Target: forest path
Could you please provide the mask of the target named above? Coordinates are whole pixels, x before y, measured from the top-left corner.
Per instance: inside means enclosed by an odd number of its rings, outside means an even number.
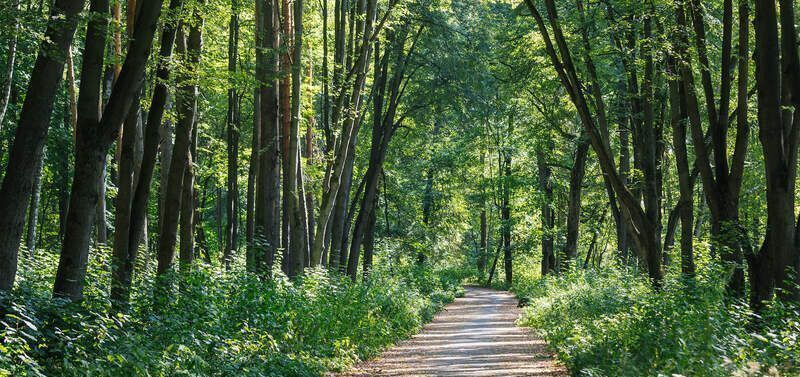
[[[507,292],[481,288],[467,287],[465,296],[446,306],[421,332],[410,339],[399,343],[382,354],[376,359],[359,364],[352,370],[339,375],[353,377],[382,376],[569,376],[565,369],[556,363],[554,357],[546,348],[546,343],[531,334],[529,330],[515,326],[515,322],[520,313],[515,297]]]

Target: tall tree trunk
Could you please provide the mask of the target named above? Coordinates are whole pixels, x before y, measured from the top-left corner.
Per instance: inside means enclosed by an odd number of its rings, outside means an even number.
[[[245,224],[246,242],[246,269],[250,272],[255,272],[254,243],[255,215],[255,201],[256,177],[259,171],[258,165],[260,158],[260,151],[259,153],[261,115],[260,106],[260,89],[256,88],[254,91],[253,104],[254,115],[252,131],[251,151],[248,172],[248,180],[246,196],[246,208],[245,212],[246,216]],[[257,18],[261,16],[257,15]]]
[[[342,119],[342,131],[340,135],[334,161],[326,174],[327,185],[323,195],[317,227],[311,252],[311,264],[316,265],[321,260],[323,245],[329,222],[335,204],[340,191],[344,170],[352,139],[357,136],[359,123],[358,118],[360,107],[361,92],[365,83],[371,51],[373,34],[377,34],[383,24],[375,25],[375,20],[377,5],[375,0],[359,0],[359,13],[366,17],[360,17],[359,25],[364,24],[358,27],[361,39],[355,64],[344,81],[349,82],[350,76],[355,75],[352,90],[349,97],[349,109],[345,112],[346,116],[342,118],[341,110],[345,103],[346,91],[340,91],[335,108],[339,111],[334,111],[333,124],[337,126]],[[349,262],[357,265],[358,261]]]
[[[238,179],[239,127],[240,123],[239,104],[238,92],[234,86],[235,82],[229,78],[228,99],[227,132],[227,151],[228,155],[227,178],[227,194],[226,207],[227,221],[225,235],[226,245],[223,254],[223,260],[226,270],[230,270],[230,265],[233,252],[238,249],[238,200],[239,196]],[[233,77],[236,73],[238,60],[238,41],[239,37],[238,8],[237,0],[231,0],[231,15],[229,23],[228,66],[229,75]]]
[[[280,196],[279,189],[280,164],[279,153],[279,127],[277,82],[275,78],[278,71],[278,60],[270,50],[277,47],[276,40],[277,29],[276,15],[278,11],[276,0],[267,0],[260,9],[261,29],[261,48],[257,58],[257,78],[260,83],[260,108],[261,114],[260,149],[255,206],[256,210],[254,243],[256,249],[254,253],[256,270],[266,276],[271,276],[275,256],[280,244],[279,219]]]
[[[693,182],[690,176],[689,169],[686,139],[686,122],[688,117],[685,110],[685,96],[682,96],[681,84],[679,80],[669,79],[670,118],[673,134],[673,146],[676,162],[680,193],[679,202],[677,206],[681,224],[681,273],[688,278],[694,276],[695,268],[693,250],[693,227],[694,221]],[[676,69],[674,59],[670,59],[670,69]]]
[[[776,288],[784,288],[783,297],[791,295],[791,285],[787,284],[787,268],[791,266],[797,252],[794,246],[795,231],[794,214],[794,196],[797,162],[797,154],[800,123],[800,75],[798,71],[798,58],[793,1],[780,0],[780,39],[778,28],[778,17],[774,1],[756,0],[755,5],[755,40],[756,84],[758,104],[759,135],[763,151],[766,176],[767,222],[765,239],[758,254],[750,258],[751,290],[751,306],[758,311],[763,307],[763,301],[771,298]]]
[[[105,0],[91,0],[90,10],[94,15],[87,26],[87,34],[82,66],[80,95],[77,101],[76,147],[75,178],[85,178],[84,167],[87,172],[103,169],[105,162],[105,151],[98,153],[84,153],[84,145],[93,144],[94,135],[91,135],[101,120],[102,88],[102,81],[104,62],[104,51],[106,44],[106,36],[109,20],[109,2]],[[83,280],[88,252],[71,254],[62,250],[61,258],[54,288],[54,293],[74,299],[80,298],[82,294]],[[88,209],[85,203],[78,202],[80,195],[75,195],[73,182],[73,193],[70,197],[70,202],[64,241],[66,246],[68,241],[74,240],[76,226],[86,226],[85,243],[84,248],[88,249],[88,240],[94,220],[92,216],[96,214],[97,196]],[[89,219],[83,218],[74,223],[70,212],[87,210]],[[96,177],[92,182],[90,191],[95,191],[94,196],[99,195]],[[82,272],[79,266],[84,266]]]
[[[305,210],[302,201],[301,191],[298,182],[302,177],[299,149],[299,134],[301,98],[301,91],[303,19],[303,0],[294,0],[294,38],[292,70],[291,119],[288,136],[289,138],[288,149],[285,154],[289,157],[288,164],[285,169],[289,172],[288,186],[289,200],[289,217],[291,222],[289,226],[290,233],[288,254],[289,258],[288,270],[291,277],[302,273],[303,269],[307,264],[308,251],[306,247],[307,243],[307,224],[304,220]]]
[[[510,216],[511,172],[512,159],[510,150],[503,151],[503,176],[501,212],[502,232],[502,239],[504,254],[504,261],[505,283],[509,287],[513,284],[513,257],[511,243],[512,224]]]
[[[140,168],[136,170],[136,176],[130,213],[129,230],[126,244],[115,245],[116,268],[112,273],[112,299],[123,305],[127,303],[135,264],[141,242],[147,239],[147,211],[151,186],[156,164],[156,159],[160,145],[162,154],[161,189],[165,195],[168,182],[167,176],[172,154],[171,125],[167,122],[162,125],[163,115],[169,103],[168,82],[170,75],[170,63],[175,42],[178,20],[169,20],[162,29],[159,57],[156,69],[156,83],[154,88],[144,133],[143,147]],[[177,12],[182,6],[182,0],[170,0],[169,7],[171,12]],[[161,210],[159,219],[163,219],[164,202],[159,206]],[[159,223],[159,235],[162,223]]]
[[[101,176],[105,155],[120,131],[120,126],[132,108],[133,102],[140,92],[148,59],[161,10],[161,0],[142,2],[137,13],[135,30],[122,68],[100,122],[87,128],[85,140],[79,140],[76,156],[76,172],[73,180],[67,231],[64,240],[54,290],[55,295],[76,299],[81,298],[88,256],[88,245],[98,199],[97,180]],[[106,44],[100,44],[101,48]]]
[[[179,270],[184,273],[189,271],[196,255],[194,230],[195,224],[195,195],[194,184],[195,180],[193,155],[190,150],[187,160],[187,165],[183,176],[182,189],[180,203],[180,218],[179,231],[180,235],[179,258]],[[192,145],[197,141],[194,139]]]
[[[193,16],[198,22],[193,24],[187,39],[180,28],[177,35],[178,52],[184,54],[184,60],[189,66],[189,70],[182,79],[176,95],[176,102],[178,118],[175,130],[175,143],[172,156],[165,199],[166,204],[161,232],[159,237],[158,262],[157,274],[161,276],[171,271],[173,264],[181,204],[185,184],[192,182],[184,182],[185,173],[191,163],[191,153],[193,129],[195,125],[197,110],[197,99],[199,90],[190,73],[197,69],[199,62],[202,46],[202,19],[198,13]]]
[[[0,190],[0,217],[0,282],[0,290],[11,290],[16,274],[18,252],[21,236],[25,224],[25,213],[32,193],[35,169],[42,157],[43,148],[53,108],[54,101],[61,79],[67,54],[84,4],[83,0],[56,0],[51,7],[49,21],[32,71],[13,144],[10,151],[6,172]]]
[[[290,177],[291,173],[288,168],[290,161],[289,150],[291,119],[291,69],[292,63],[290,57],[292,53],[292,31],[293,23],[289,0],[281,0],[281,14],[279,42],[281,46],[280,65],[281,77],[278,90],[279,98],[280,144],[282,175],[281,187],[282,191],[281,204],[281,247],[283,251],[282,268],[289,275],[290,269],[288,265],[290,261],[289,250],[291,219],[289,199],[290,195]]]

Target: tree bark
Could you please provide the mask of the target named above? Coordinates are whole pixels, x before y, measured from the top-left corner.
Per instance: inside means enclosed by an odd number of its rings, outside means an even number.
[[[311,265],[317,265],[321,259],[325,237],[321,236],[326,233],[333,208],[339,194],[344,170],[350,148],[351,140],[357,136],[359,122],[357,122],[361,96],[367,73],[367,64],[371,51],[373,35],[377,33],[383,25],[383,20],[379,25],[375,26],[375,20],[377,5],[375,0],[360,0],[360,13],[366,17],[360,17],[359,24],[365,24],[358,27],[361,38],[356,61],[344,81],[349,82],[349,78],[355,75],[353,82],[353,89],[349,97],[349,108],[342,123],[342,133],[340,134],[334,162],[326,174],[328,184],[324,190],[317,227],[314,237],[314,243],[311,250]],[[342,109],[347,92],[341,91],[334,109]],[[343,116],[339,111],[334,111],[333,124],[338,125]],[[358,265],[358,260],[349,262]]]
[[[688,116],[685,110],[685,96],[680,96],[684,91],[680,89],[681,81],[671,78],[669,82],[670,118],[673,134],[673,145],[678,176],[680,195],[677,207],[681,225],[681,272],[686,277],[693,277],[695,273],[695,268],[693,250],[693,234],[694,216],[693,187],[694,183],[690,176],[686,138],[686,124]],[[674,59],[670,59],[670,69],[676,69]]]
[[[255,272],[254,243],[255,215],[255,201],[256,177],[259,171],[260,152],[259,151],[261,115],[260,106],[260,89],[256,88],[254,91],[253,104],[254,115],[252,133],[251,150],[248,173],[248,180],[246,196],[246,212],[245,228],[247,249],[246,252],[246,269],[250,272]]]
[[[240,124],[239,102],[238,93],[235,87],[235,82],[232,78],[237,73],[239,32],[238,5],[237,0],[231,0],[231,15],[229,23],[228,60],[229,83],[228,94],[227,135],[227,188],[226,209],[227,221],[225,233],[226,246],[223,255],[223,262],[226,270],[230,270],[230,265],[233,253],[238,249],[238,200],[239,196],[238,179],[239,128]]]
[[[0,219],[0,286],[0,290],[8,291],[12,288],[16,274],[19,245],[25,221],[25,213],[32,193],[35,169],[42,157],[44,143],[48,129],[54,101],[61,79],[68,50],[71,44],[84,2],[80,0],[56,0],[51,8],[49,20],[31,75],[14,140],[9,156],[5,175],[0,190],[0,213],[4,214]]]
[[[37,236],[37,227],[40,204],[41,192],[41,178],[43,163],[43,157],[39,162],[36,168],[38,172],[34,177],[32,198],[31,199],[28,212],[28,223],[25,243],[29,253],[29,257],[33,257],[35,252]],[[43,151],[44,154],[47,151]]]
[[[163,115],[168,105],[169,95],[167,86],[170,75],[169,66],[174,46],[178,21],[171,20],[165,24],[162,30],[159,57],[156,69],[156,82],[153,93],[145,127],[141,165],[136,171],[137,177],[133,190],[127,238],[126,242],[115,243],[115,263],[112,272],[112,281],[111,298],[124,307],[128,301],[133,272],[141,241],[145,238],[147,211],[151,185],[156,164],[156,159],[160,144],[162,153],[162,192],[166,193],[167,177],[172,154],[171,127],[167,124],[162,124]],[[169,8],[172,13],[178,11],[182,5],[182,0],[170,0]],[[164,202],[158,207],[161,209],[159,219],[163,219]]]
[[[89,238],[94,221],[95,209],[98,199],[97,179],[102,173],[104,159],[108,149],[120,133],[120,126],[128,114],[141,89],[145,69],[151,48],[162,5],[160,0],[153,0],[141,4],[138,10],[132,39],[122,68],[100,122],[87,130],[85,140],[79,140],[76,155],[76,170],[72,185],[72,191],[66,231],[54,289],[54,294],[72,299],[79,299],[82,295],[88,252]]]
[[[767,230],[760,252],[750,257],[751,295],[751,305],[757,312],[763,308],[763,302],[771,298],[776,288],[783,288],[780,297],[790,297],[792,293],[791,284],[787,280],[787,268],[792,266],[797,252],[795,246],[794,195],[797,164],[798,138],[800,134],[800,112],[797,108],[800,103],[800,75],[797,71],[800,61],[798,57],[793,1],[780,0],[780,39],[778,28],[778,17],[774,1],[756,0],[755,5],[755,44],[756,84],[758,103],[759,137],[762,145],[766,174]]]
[[[552,208],[553,202],[553,189],[551,180],[552,172],[544,152],[539,150],[537,153],[537,161],[539,188],[542,192],[541,215],[541,223],[542,227],[541,234],[541,249],[542,253],[541,268],[541,275],[545,276],[556,269],[556,258],[554,250],[554,234],[555,216]],[[548,148],[549,153],[553,151],[554,145],[550,140]]]
[[[184,185],[192,182],[184,182],[185,174],[191,163],[191,153],[193,129],[195,125],[197,110],[197,100],[199,88],[190,73],[197,69],[199,62],[202,46],[202,19],[198,13],[193,16],[197,22],[193,24],[187,39],[179,27],[177,38],[178,46],[178,52],[184,54],[184,60],[188,65],[189,71],[181,78],[176,97],[178,119],[175,130],[175,142],[169,170],[168,184],[166,189],[164,217],[159,242],[157,275],[162,276],[172,270],[179,222],[179,216]]]
[[[290,235],[289,240],[289,262],[288,266],[289,276],[296,276],[302,273],[304,268],[308,263],[309,250],[307,248],[307,224],[304,219],[305,209],[302,202],[301,189],[302,170],[300,162],[299,145],[299,135],[301,96],[301,86],[303,34],[303,0],[294,0],[294,38],[292,70],[291,119],[290,121],[288,149],[286,154],[289,158],[288,163],[285,169],[289,172],[287,184],[289,196],[289,217],[291,222],[289,226]]]
[[[0,130],[1,132],[11,95],[11,91],[13,86],[13,82],[16,59],[18,40],[18,36],[20,27],[20,23],[15,16],[13,30],[11,33],[11,38],[9,42],[7,56],[3,87],[0,91]],[[13,0],[11,12],[19,12],[20,0]]]
[[[279,221],[280,193],[279,183],[280,171],[278,102],[277,83],[278,61],[275,55],[277,27],[276,16],[278,7],[275,0],[266,0],[260,10],[261,28],[261,45],[257,59],[257,78],[260,83],[260,110],[261,114],[260,151],[257,180],[255,226],[254,242],[255,246],[255,269],[265,276],[271,276],[274,259],[280,243]]]
[[[502,238],[504,254],[504,264],[505,280],[506,286],[510,287],[513,282],[513,257],[511,243],[512,224],[510,214],[511,211],[510,206],[512,159],[510,149],[503,152],[504,162],[502,204],[501,203]]]
[[[589,147],[588,139],[581,138],[578,142],[574,156],[573,167],[570,174],[569,191],[567,222],[567,231],[565,248],[564,253],[564,259],[562,263],[562,267],[564,271],[569,270],[572,261],[577,259],[579,229],[581,210],[581,197],[583,181],[585,174],[585,168],[588,155]]]

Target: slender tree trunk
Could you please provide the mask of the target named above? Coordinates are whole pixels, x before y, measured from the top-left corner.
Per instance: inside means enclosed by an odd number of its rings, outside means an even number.
[[[44,158],[41,158],[36,168],[38,172],[34,177],[31,201],[29,206],[28,215],[28,221],[26,239],[26,248],[28,249],[29,255],[32,258],[35,252],[37,236],[37,227],[40,204],[41,192],[41,178],[43,162]],[[44,154],[47,151],[43,151]]]
[[[254,116],[253,123],[250,162],[248,172],[248,180],[246,196],[246,211],[245,229],[247,246],[246,257],[246,267],[248,271],[255,272],[254,244],[255,212],[255,199],[256,177],[259,171],[260,152],[259,151],[261,115],[260,106],[260,89],[257,88],[254,92]]]
[[[172,270],[179,222],[179,216],[184,185],[192,182],[184,182],[185,173],[191,162],[191,146],[197,111],[198,87],[193,81],[189,72],[182,79],[176,95],[176,102],[178,118],[175,131],[175,143],[169,171],[168,185],[166,189],[164,217],[159,241],[157,274],[161,276]],[[199,62],[202,45],[202,20],[199,15],[195,14],[195,18],[200,22],[192,26],[187,39],[179,28],[177,39],[179,53],[183,53],[185,61],[190,66],[190,72],[195,70]]]
[[[554,239],[553,235],[555,218],[552,207],[553,203],[553,189],[551,180],[552,172],[547,160],[544,152],[537,152],[537,159],[539,187],[543,195],[541,206],[541,222],[542,226],[541,247],[542,252],[541,271],[541,275],[544,276],[554,270],[556,265],[556,259],[554,251]],[[554,145],[551,141],[548,150],[553,151]]]
[[[8,50],[7,54],[6,67],[2,89],[0,89],[0,131],[2,130],[3,124],[11,96],[11,91],[13,86],[13,82],[16,58],[18,41],[18,35],[20,27],[20,23],[15,16],[13,29],[10,41],[8,43]],[[13,0],[11,12],[19,12],[20,0]]]
[[[227,194],[226,207],[227,221],[225,234],[226,244],[222,259],[226,269],[229,270],[233,252],[238,249],[238,200],[239,196],[238,179],[238,157],[239,129],[240,121],[238,92],[234,86],[235,82],[229,79],[228,100],[227,131],[228,164],[227,171]],[[238,7],[237,0],[231,0],[231,15],[229,23],[228,68],[229,75],[234,76],[237,70],[239,29],[238,18]]]
[[[97,244],[102,245],[106,245],[108,242],[108,224],[106,216],[106,186],[107,164],[107,156],[105,156],[103,163],[101,175],[97,182],[98,198],[98,203],[96,207],[96,218],[95,222],[96,240]]]
[[[279,98],[280,146],[282,173],[281,187],[282,191],[281,204],[281,245],[283,253],[282,267],[285,272],[294,276],[294,271],[290,271],[289,264],[292,257],[289,255],[290,247],[291,210],[289,200],[291,195],[289,191],[294,183],[290,183],[291,172],[289,166],[291,157],[289,153],[291,118],[291,58],[293,46],[292,37],[293,20],[289,0],[281,0],[281,13],[279,41],[281,54],[279,63],[281,75],[278,92]]]
[[[334,205],[340,192],[340,187],[351,140],[356,137],[358,130],[357,114],[360,107],[361,92],[363,89],[367,73],[367,63],[370,57],[372,44],[371,38],[384,24],[374,26],[377,7],[376,0],[360,0],[360,14],[365,14],[363,25],[358,28],[361,33],[361,39],[358,55],[352,71],[355,76],[352,92],[349,97],[350,109],[343,122],[342,132],[339,137],[340,141],[336,152],[336,156],[327,176],[328,185],[324,191],[311,254],[312,264],[316,264],[321,260],[324,238]],[[337,98],[336,109],[342,109],[344,102],[345,92]],[[332,124],[339,124],[342,115],[335,111]],[[347,261],[357,265],[358,261]]]
[[[501,209],[502,225],[502,239],[504,254],[504,268],[506,285],[510,287],[513,281],[513,257],[511,243],[512,224],[510,215],[511,173],[511,166],[512,160],[511,155],[511,151],[508,150],[503,153],[504,161],[504,169],[503,173],[504,177]]]
[[[181,272],[188,272],[195,258],[195,238],[194,233],[195,196],[194,183],[195,179],[194,170],[194,162],[192,153],[190,151],[187,161],[187,166],[184,172],[182,185],[182,189],[180,203],[180,218],[179,231],[180,235],[179,258],[179,268]]]
[[[368,277],[372,269],[374,252],[375,234],[375,230],[377,215],[377,206],[378,198],[377,194],[374,198],[373,202],[370,206],[370,211],[368,215],[367,228],[365,233],[364,246],[364,255],[363,268],[364,280]]]
[[[567,220],[567,228],[566,243],[564,253],[564,259],[562,263],[563,269],[565,271],[569,270],[571,262],[577,259],[579,229],[581,210],[581,197],[583,181],[589,148],[588,139],[581,138],[578,143],[574,156],[573,167],[570,174],[568,207]]]
[[[673,145],[678,175],[680,194],[678,209],[681,225],[681,273],[688,278],[694,276],[695,270],[693,251],[693,227],[694,221],[693,182],[690,176],[686,141],[687,135],[686,129],[687,115],[685,109],[685,100],[680,89],[681,81],[670,79],[669,84],[670,106],[670,117],[673,134]],[[670,60],[671,69],[675,69],[676,61]]]

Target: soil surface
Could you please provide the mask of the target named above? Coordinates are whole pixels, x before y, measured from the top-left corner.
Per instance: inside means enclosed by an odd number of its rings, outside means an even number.
[[[511,293],[488,289],[467,287],[465,296],[446,306],[421,332],[410,339],[399,343],[382,354],[376,359],[359,364],[350,371],[337,375],[343,377],[388,376],[567,376],[568,372],[560,365],[546,348],[546,343],[524,328],[516,327],[515,322],[521,313],[515,298]]]

